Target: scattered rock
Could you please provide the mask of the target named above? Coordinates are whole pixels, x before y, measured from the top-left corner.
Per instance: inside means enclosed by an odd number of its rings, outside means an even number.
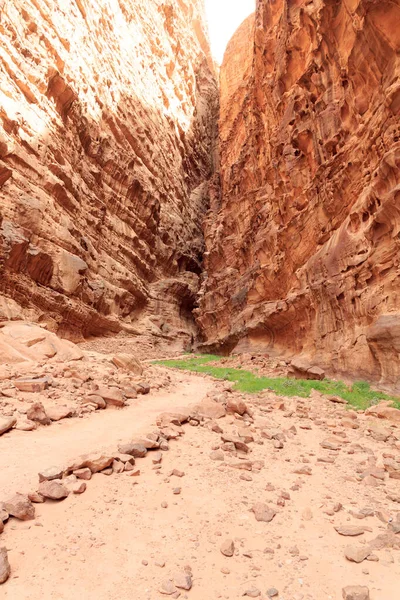
[[[274,598],[280,594],[276,588],[269,588],[266,593],[267,593],[268,598]]]
[[[234,553],[235,548],[234,543],[234,541],[230,539],[226,539],[220,547],[220,550],[223,555],[227,557],[232,557]]]
[[[8,559],[7,549],[4,547],[0,547],[0,584],[1,584],[5,583],[8,579],[10,575],[11,571],[10,566]]]
[[[142,375],[143,371],[143,367],[138,359],[131,355],[123,353],[116,354],[111,360],[113,364],[119,368],[126,370],[137,375]]]
[[[141,458],[145,457],[147,453],[147,449],[143,443],[137,443],[133,442],[126,444],[121,445],[118,447],[118,451],[124,454],[128,454],[136,458]]]
[[[213,451],[210,454],[210,458],[215,461],[224,461],[224,452],[220,449]]]
[[[243,594],[243,596],[251,597],[252,598],[256,598],[261,596],[261,591],[257,588],[253,586],[245,591]]]
[[[113,456],[111,456],[100,454],[88,454],[80,457],[72,464],[66,470],[72,472],[85,468],[89,468],[93,474],[102,471],[111,465],[114,459]]]
[[[61,479],[63,473],[63,469],[56,467],[51,467],[43,471],[39,472],[38,477],[39,475],[39,482],[55,480],[56,479]]]
[[[27,495],[17,493],[10,499],[4,503],[4,508],[7,513],[11,516],[23,521],[30,520],[35,518],[35,509],[32,503]]]
[[[243,400],[235,398],[229,398],[226,405],[226,409],[227,413],[231,413],[231,414],[235,413],[241,415],[239,416],[243,416],[247,411],[247,406]]]
[[[40,378],[20,378],[15,380],[14,384],[17,389],[23,392],[28,392],[37,393],[43,391],[48,388],[49,382],[48,378],[44,377]]]
[[[53,480],[49,481],[45,480],[40,483],[39,488],[39,493],[46,498],[53,500],[60,500],[66,498],[69,494],[69,490],[63,484],[60,480]]]
[[[369,589],[365,586],[348,586],[342,590],[342,595],[344,600],[370,600]]]
[[[50,425],[51,421],[46,412],[42,403],[36,402],[30,406],[27,412],[27,418],[32,421],[37,422],[43,425]]]
[[[171,580],[167,580],[162,583],[159,589],[159,593],[166,595],[171,595],[176,593],[177,589],[174,584]]]
[[[8,418],[4,418],[0,417],[0,435],[1,435],[5,433],[11,429],[16,424],[17,420],[16,418],[12,417]]]
[[[107,405],[111,405],[121,407],[125,405],[125,401],[121,390],[116,387],[112,387],[100,386],[98,390],[96,390],[96,395],[101,396]]]
[[[28,494],[28,497],[31,502],[41,504],[45,502],[45,499],[43,495],[36,491]]]
[[[73,472],[74,475],[79,479],[86,480],[86,481],[91,479],[92,475],[92,471],[88,468],[81,468],[83,469],[78,469]]]
[[[345,536],[358,536],[364,534],[367,529],[368,532],[369,528],[367,528],[356,526],[350,526],[344,525],[342,526],[336,526],[335,529],[340,535]]]
[[[366,415],[372,415],[382,419],[387,419],[395,422],[400,423],[400,410],[395,408],[391,406],[391,402],[382,402],[377,405],[369,407],[365,412]]]
[[[251,509],[254,514],[257,521],[268,522],[272,521],[276,514],[276,510],[268,505],[261,503],[256,503]]]
[[[371,553],[371,548],[368,546],[348,546],[345,550],[345,556],[349,561],[353,562],[360,563],[366,559]]]
[[[226,415],[226,411],[224,405],[220,403],[210,399],[206,398],[199,404],[194,407],[194,411],[200,416],[210,419],[220,419]]]
[[[180,573],[179,573],[174,576],[174,583],[176,587],[182,589],[186,590],[190,590],[192,587],[192,577],[189,573],[184,572]]]
[[[46,409],[47,416],[49,417],[51,421],[57,421],[75,416],[76,412],[74,408],[65,406],[53,406]]]

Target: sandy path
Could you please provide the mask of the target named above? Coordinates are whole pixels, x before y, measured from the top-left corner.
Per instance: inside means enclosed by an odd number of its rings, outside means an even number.
[[[361,546],[387,529],[375,515],[361,521],[352,517],[350,511],[366,506],[389,509],[384,492],[385,486],[370,488],[345,478],[365,456],[365,451],[350,456],[344,447],[337,455],[335,464],[316,465],[316,457],[324,453],[319,443],[326,437],[325,426],[302,429],[303,419],[284,417],[281,410],[271,414],[256,417],[259,427],[297,427],[297,433],[286,441],[283,449],[275,450],[271,439],[258,438],[260,428],[254,431],[258,442],[251,444],[250,460],[265,460],[264,469],[250,473],[228,468],[225,464],[239,461],[225,453],[224,463],[210,460],[210,450],[221,438],[207,428],[185,426],[185,433],[180,440],[171,443],[169,452],[163,453],[162,470],[154,470],[151,453],[137,463],[141,472],[139,478],[123,474],[111,476],[95,475],[82,497],[71,496],[61,503],[49,503],[37,506],[36,522],[16,522],[5,529],[2,539],[9,549],[12,576],[0,591],[5,600],[69,600],[73,597],[88,600],[159,600],[170,597],[159,593],[161,584],[190,565],[193,573],[193,588],[188,592],[181,590],[181,600],[237,600],[253,587],[261,591],[260,600],[268,600],[267,590],[274,587],[280,591],[277,600],[342,600],[342,587],[348,585],[367,585],[370,590],[370,600],[398,600],[398,585],[400,570],[398,551],[385,549],[377,552],[379,562],[351,563],[344,558],[344,548],[350,544]],[[257,522],[251,510],[252,504],[262,501],[276,507],[277,515],[271,523]],[[345,538],[336,533],[334,525],[366,525],[370,530],[359,538]],[[233,557],[224,557],[219,546],[227,538],[234,539],[236,551]],[[234,418],[224,418],[218,423],[227,433],[233,433],[237,426]],[[292,471],[300,464],[312,465],[312,476],[299,476]],[[291,493],[285,507],[277,506],[276,501],[282,488]],[[343,502],[343,509],[331,516],[323,510],[334,502]],[[363,439],[357,431],[350,431],[349,442],[357,444]],[[182,479],[168,475],[173,468],[186,472]],[[375,452],[384,445],[369,441]],[[173,495],[173,488],[182,487],[181,495]],[[396,488],[396,482],[387,482],[387,487]]]
[[[54,424],[50,427],[42,427],[32,432],[13,431],[0,437],[0,501],[16,491],[29,492],[36,488],[38,471],[54,465],[63,465],[83,454],[96,451],[115,450],[119,442],[127,442],[136,435],[145,433],[154,428],[156,417],[160,412],[167,411],[199,401],[213,388],[213,382],[190,374],[179,375],[172,373],[173,383],[178,386],[174,391],[152,393],[146,396],[141,396],[136,400],[132,400],[130,405],[121,410],[97,411],[85,419],[66,419]]]

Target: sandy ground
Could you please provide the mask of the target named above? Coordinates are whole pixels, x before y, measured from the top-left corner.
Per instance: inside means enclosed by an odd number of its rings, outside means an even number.
[[[193,574],[193,588],[189,591],[180,590],[181,597],[193,600],[218,599],[235,600],[244,596],[268,599],[267,590],[277,588],[280,600],[341,600],[343,587],[349,585],[368,585],[371,600],[397,600],[400,596],[400,550],[388,548],[374,551],[374,557],[359,564],[348,561],[344,555],[345,546],[361,547],[387,530],[385,519],[398,513],[400,505],[388,500],[387,494],[399,493],[400,480],[377,481],[375,486],[366,485],[354,476],[388,449],[386,444],[365,436],[365,423],[361,417],[359,429],[344,429],[341,408],[320,404],[318,398],[304,401],[286,401],[285,411],[270,406],[271,412],[264,412],[269,399],[257,398],[253,403],[254,423],[248,427],[254,437],[248,456],[224,450],[224,462],[212,460],[210,453],[221,444],[221,435],[205,427],[184,426],[184,436],[170,443],[170,451],[163,453],[162,469],[155,471],[151,453],[137,462],[141,472],[138,477],[123,474],[108,476],[95,474],[83,496],[71,496],[62,502],[37,505],[37,520],[30,522],[12,522],[0,537],[8,549],[13,576],[0,589],[0,597],[9,600],[117,600],[159,600],[170,597],[159,592],[162,584],[190,567]],[[39,469],[86,451],[113,446],[119,440],[127,441],[134,432],[146,432],[162,409],[194,403],[218,386],[204,377],[178,374],[176,392],[148,397],[121,411],[104,411],[86,420],[65,422],[59,426],[1,440],[1,486],[30,481]],[[256,521],[251,509],[256,502],[266,503],[278,512],[270,523]],[[366,526],[369,530],[359,537],[342,537],[333,528],[340,525]],[[229,416],[217,421],[225,434],[237,435],[239,420]],[[261,470],[239,470],[228,466],[249,461],[265,461]],[[222,556],[220,546],[227,538],[234,541],[235,551],[232,557]],[[274,440],[262,436],[263,432],[283,432],[283,448],[277,450]],[[323,449],[320,442],[333,435],[341,447],[336,451]],[[372,516],[359,520],[352,515],[366,507],[372,508]],[[311,467],[310,476],[294,473],[300,467]],[[184,477],[169,476],[172,469],[184,470]],[[283,506],[277,502],[283,490],[289,495]],[[344,506],[337,512],[331,511],[336,502]],[[335,460],[332,464],[318,461],[321,457]],[[182,487],[179,496],[172,493],[175,487]],[[300,414],[305,405],[312,413]],[[8,459],[3,458],[8,447]]]

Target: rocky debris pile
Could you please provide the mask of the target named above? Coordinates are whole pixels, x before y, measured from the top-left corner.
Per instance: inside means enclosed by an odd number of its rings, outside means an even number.
[[[92,352],[83,352],[74,344],[58,337],[39,326],[25,323],[11,323],[3,326],[0,330],[0,341],[7,339],[7,346],[19,354],[18,362],[9,360],[11,351],[1,357],[0,370],[0,436],[14,428],[23,431],[31,431],[40,426],[46,426],[66,418],[87,416],[100,409],[113,408],[121,408],[140,395],[148,394],[152,390],[169,387],[170,375],[151,366],[144,366],[136,357],[126,353],[103,355]]]

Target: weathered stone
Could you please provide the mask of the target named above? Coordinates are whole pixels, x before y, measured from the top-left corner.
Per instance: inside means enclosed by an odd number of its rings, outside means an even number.
[[[28,497],[31,502],[41,504],[45,502],[45,499],[43,495],[36,491],[28,494]]]
[[[21,520],[30,520],[35,518],[35,509],[32,503],[26,495],[20,494],[18,493],[4,503],[4,509],[9,515]]]
[[[103,398],[107,405],[111,405],[121,407],[125,405],[125,402],[122,391],[116,387],[110,387],[102,386],[96,390],[96,394]]]
[[[130,455],[136,458],[141,458],[146,456],[147,452],[146,446],[142,443],[137,443],[133,442],[131,443],[123,444],[118,447],[119,452]]]
[[[22,378],[14,380],[14,384],[17,389],[23,392],[40,392],[48,388],[49,382],[48,378],[44,377],[40,378]]]
[[[50,425],[51,421],[46,412],[42,403],[36,402],[30,406],[27,412],[27,417],[29,420],[37,422],[43,425]]]
[[[272,520],[276,514],[276,510],[266,504],[262,503],[256,503],[251,509],[254,514],[257,521],[268,522],[272,521]]]
[[[211,399],[206,398],[199,404],[194,407],[194,412],[199,414],[201,416],[210,419],[220,419],[226,415],[226,411],[224,405]]]
[[[43,480],[39,485],[39,493],[46,498],[53,500],[60,500],[65,498],[69,495],[69,491],[66,486],[64,486],[61,480]]]
[[[58,467],[51,467],[47,469],[42,471],[38,474],[39,478],[39,482],[42,482],[48,480],[48,481],[61,478],[63,473],[63,469]]]
[[[126,370],[137,375],[142,375],[143,371],[143,367],[138,359],[131,355],[123,353],[120,353],[115,355],[112,359],[112,363],[119,368]]]
[[[220,547],[220,550],[223,555],[227,557],[232,557],[234,554],[235,547],[234,545],[234,541],[230,539],[228,539],[224,541]]]
[[[190,416],[190,410],[183,412],[167,413],[163,413],[159,415],[156,422],[158,427],[167,427],[172,424],[175,425],[181,425],[187,422]]]
[[[364,546],[348,546],[345,550],[345,555],[348,560],[353,562],[360,563],[366,559],[371,553],[371,548],[366,545]]]
[[[369,589],[365,586],[348,586],[343,588],[342,592],[343,600],[370,600]]]
[[[74,408],[65,406],[53,406],[51,407],[47,407],[46,412],[51,421],[57,421],[75,416],[76,412]]]
[[[111,465],[113,461],[113,457],[108,455],[99,454],[95,454],[84,455],[80,457],[67,468],[66,471],[74,472],[81,469],[88,468],[94,473],[100,472]]]
[[[243,400],[236,398],[229,398],[226,405],[226,411],[229,413],[234,413],[238,414],[242,416],[246,413],[247,409],[247,405],[246,404]]]
[[[189,573],[183,572],[181,573],[177,573],[174,577],[174,583],[176,587],[180,589],[189,590],[191,589],[193,584],[192,581],[192,577]]]
[[[87,468],[76,469],[78,470],[73,471],[73,474],[79,479],[85,480],[86,481],[91,479],[92,477],[92,473],[91,469],[86,467]]]
[[[161,587],[160,585],[159,591],[161,594],[168,595],[172,595],[176,593],[177,589],[174,584],[171,580],[167,580],[167,581],[162,582]]]
[[[343,525],[341,526],[336,526],[335,529],[340,535],[345,536],[349,536],[353,537],[355,536],[359,536],[365,533],[365,531],[370,531],[370,528],[355,526],[347,525]]]
[[[8,556],[7,549],[4,547],[0,547],[0,584],[1,584],[5,583],[8,579],[11,573],[11,570],[10,565],[8,560]]]
[[[16,424],[17,420],[15,417],[0,417],[0,435],[1,435],[12,429],[15,424]]]
[[[215,461],[224,461],[224,453],[222,450],[218,449],[219,450],[212,451],[210,455],[210,458]]]

